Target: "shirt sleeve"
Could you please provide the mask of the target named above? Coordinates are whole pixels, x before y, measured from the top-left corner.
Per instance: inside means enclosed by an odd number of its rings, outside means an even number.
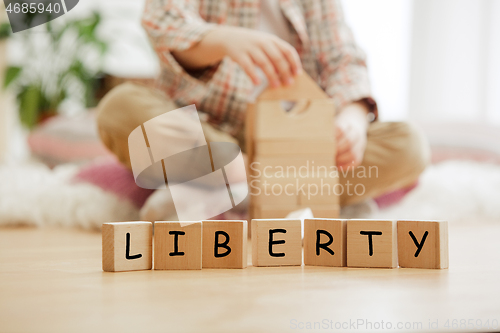
[[[174,101],[179,105],[186,105],[195,104],[197,109],[209,114],[211,123],[220,126],[227,126],[226,132],[236,132],[241,128],[244,120],[244,112],[246,108],[247,98],[252,87],[251,81],[237,64],[227,57],[219,63],[201,70],[191,71],[187,70],[180,65],[170,52],[188,49],[200,41],[209,32],[218,24],[206,22],[200,15],[200,4],[198,0],[147,0],[142,20],[142,24],[160,61],[160,74],[156,81],[156,87],[167,94]]]
[[[199,5],[198,1],[173,0],[147,0],[142,20],[142,24],[161,63],[164,70],[168,70],[177,75],[184,75],[206,82],[213,74],[217,70],[217,65],[210,66],[203,70],[189,71],[183,68],[172,55],[170,51],[182,51],[190,48],[201,40],[210,31],[217,25],[205,22],[199,15]]]
[[[356,44],[352,33],[350,29],[346,24],[341,5],[339,0],[332,1],[322,1],[324,8],[322,7],[320,23],[311,31],[319,36],[318,53],[317,57],[320,68],[320,84],[325,91],[334,101],[337,110],[340,110],[348,104],[357,101],[363,101],[368,107],[373,114],[372,118],[376,119],[378,115],[377,105],[372,96],[366,63],[366,55]]]

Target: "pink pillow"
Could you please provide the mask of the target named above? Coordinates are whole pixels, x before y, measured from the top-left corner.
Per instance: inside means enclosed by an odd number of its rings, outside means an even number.
[[[112,155],[101,142],[98,136],[93,112],[88,112],[75,117],[57,116],[48,119],[35,129],[31,133],[28,138],[28,143],[33,155],[49,166],[53,167],[59,164],[66,163],[80,163],[89,161],[99,157]]]
[[[138,208],[142,207],[147,199],[154,191],[138,187],[135,182],[131,171],[124,166],[114,157],[106,157],[89,164],[81,169],[73,178],[73,182],[83,182],[90,183],[101,188],[105,191],[115,194],[118,197],[127,200],[133,204]]]

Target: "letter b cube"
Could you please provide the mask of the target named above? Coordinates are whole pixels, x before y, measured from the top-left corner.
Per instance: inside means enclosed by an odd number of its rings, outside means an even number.
[[[202,268],[247,268],[247,220],[224,221],[212,220],[203,221],[202,260]]]

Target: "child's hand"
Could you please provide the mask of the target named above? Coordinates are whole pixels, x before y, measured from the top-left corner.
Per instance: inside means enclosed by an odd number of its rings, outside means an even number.
[[[281,84],[285,85],[289,85],[293,83],[293,76],[297,75],[302,70],[300,59],[295,49],[290,44],[271,34],[259,31],[249,29],[234,27],[221,27],[212,37],[208,36],[206,38],[215,38],[224,50],[226,55],[239,64],[245,71],[255,84],[259,84],[259,79],[256,72],[256,66],[262,69],[272,87],[277,87]]]
[[[259,84],[260,80],[256,72],[256,66],[262,69],[272,87],[292,84],[294,76],[300,73],[302,69],[300,59],[296,51],[290,44],[271,34],[245,28],[225,26],[220,26],[207,33],[201,41],[189,49],[180,51],[172,51],[173,55],[183,67],[190,69],[199,69],[217,63],[227,56],[240,65],[255,84]]]
[[[368,123],[367,118],[368,108],[362,103],[352,103],[343,109],[336,119],[336,129],[337,151],[336,161],[339,168],[344,169],[350,166],[354,167],[360,165],[363,159],[366,146]]]

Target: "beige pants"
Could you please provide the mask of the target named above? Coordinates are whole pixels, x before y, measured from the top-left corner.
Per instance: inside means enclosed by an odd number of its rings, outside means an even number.
[[[367,135],[367,146],[362,164],[344,174],[340,173],[340,182],[344,190],[339,202],[343,206],[357,203],[406,186],[413,184],[428,164],[430,155],[428,145],[421,132],[416,128],[408,123],[396,122],[375,122],[370,124]],[[179,108],[176,104],[160,93],[150,88],[130,83],[125,83],[115,88],[105,96],[98,106],[97,124],[99,133],[103,142],[118,158],[125,165],[130,168],[130,159],[128,149],[128,136],[131,131],[146,121],[165,112]],[[243,144],[242,139],[243,135],[239,135],[237,139],[205,122],[201,122],[207,142],[231,142]],[[180,133],[184,133],[183,128],[187,129],[192,125],[188,119],[180,119],[169,130],[169,143],[174,144],[180,140],[185,140]]]

